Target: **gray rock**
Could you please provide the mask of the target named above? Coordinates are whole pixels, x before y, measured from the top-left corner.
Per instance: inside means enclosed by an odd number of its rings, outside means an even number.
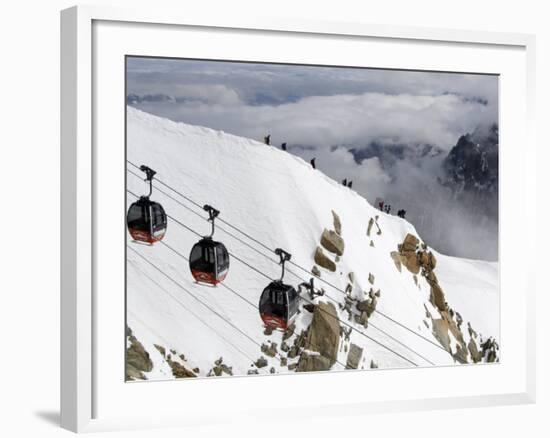
[[[327,358],[321,355],[313,355],[303,352],[298,363],[297,372],[326,371],[330,369],[331,365],[331,361]]]
[[[419,239],[415,236],[409,233],[410,234],[407,234],[401,246],[402,251],[406,252],[409,251],[416,251],[419,243]]]
[[[256,367],[258,368],[262,368],[267,366],[268,364],[267,360],[262,356],[255,362]]]
[[[340,219],[337,213],[333,210],[332,211],[334,228],[337,234],[340,235],[342,234],[342,228]]]
[[[340,339],[340,331],[339,318],[335,306],[331,303],[320,302],[315,308],[312,321],[308,330],[307,340],[306,344],[308,349],[314,351],[318,352],[323,356],[329,360],[330,367],[336,361]]]
[[[345,246],[344,241],[341,236],[340,236],[335,232],[331,230],[324,229],[324,230],[321,236],[321,245],[328,251],[337,255],[342,256],[344,251]]]
[[[322,247],[317,247],[316,252],[315,250],[314,260],[316,264],[332,272],[336,272],[336,264],[326,256],[321,248]]]
[[[270,345],[264,344],[261,345],[261,351],[268,356],[273,357],[275,357],[277,353],[277,344],[275,343],[271,343]]]
[[[319,269],[316,265],[314,265],[311,271],[313,275],[320,278],[321,276],[321,271]]]
[[[289,326],[288,326],[283,335],[283,341],[285,341],[291,337],[294,333],[295,329],[295,323],[293,323]]]
[[[126,361],[127,373],[128,375],[128,370],[135,375],[138,373],[145,378],[141,372],[148,372],[152,371],[153,367],[153,363],[148,352],[147,352],[143,346],[136,338],[132,336],[130,341],[130,345],[126,352]],[[137,372],[136,374],[134,370]]]
[[[363,352],[363,348],[360,347],[353,343],[351,343],[350,346],[349,352],[347,357],[346,368],[347,369],[358,369],[359,365]]]

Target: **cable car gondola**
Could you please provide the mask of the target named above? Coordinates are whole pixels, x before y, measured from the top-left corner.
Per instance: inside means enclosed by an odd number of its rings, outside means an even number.
[[[210,235],[204,237],[194,245],[190,253],[189,262],[191,272],[196,282],[208,284],[215,286],[224,280],[229,270],[229,255],[227,250],[223,243],[213,240],[213,236],[215,229],[214,221],[220,212],[214,208],[208,205],[204,205],[203,209],[209,213],[209,220],[212,225],[212,230]]]
[[[259,306],[260,316],[266,326],[273,328],[279,328],[285,330],[291,324],[298,313],[299,301],[299,295],[294,287],[283,283],[285,268],[285,262],[290,260],[291,254],[279,248],[274,251],[280,258],[280,263],[282,266],[282,274],[280,279],[272,281],[263,291],[260,298]]]
[[[152,181],[156,172],[143,164],[140,168],[146,175],[145,181],[149,181],[150,187],[148,196],[141,196],[139,200],[133,203],[128,210],[127,217],[127,225],[130,234],[135,241],[151,244],[161,240],[165,236],[167,225],[167,216],[161,204],[150,200],[152,192]]]

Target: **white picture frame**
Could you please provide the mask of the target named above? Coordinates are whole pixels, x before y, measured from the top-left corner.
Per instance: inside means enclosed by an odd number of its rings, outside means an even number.
[[[61,426],[75,432],[198,424],[209,422],[243,421],[247,418],[269,418],[273,408],[246,403],[244,398],[271,388],[297,384],[308,391],[321,381],[328,385],[369,385],[375,395],[355,394],[346,398],[324,401],[314,397],[298,402],[278,405],[277,412],[292,417],[319,415],[362,415],[371,412],[531,403],[535,401],[535,372],[534,269],[523,261],[514,265],[514,276],[508,269],[514,252],[533,250],[535,238],[535,212],[528,209],[508,210],[508,197],[535,206],[535,142],[533,136],[535,38],[530,35],[392,26],[247,17],[229,22],[222,17],[194,15],[188,11],[136,10],[105,7],[77,6],[61,12],[61,407]],[[418,69],[486,72],[505,75],[502,122],[503,139],[522,139],[522,157],[501,160],[502,175],[507,175],[507,166],[517,166],[515,184],[503,184],[501,191],[501,269],[501,287],[504,292],[501,312],[503,358],[498,367],[470,367],[412,370],[379,371],[376,380],[396,382],[391,390],[361,372],[316,375],[200,380],[193,382],[161,382],[142,385],[125,384],[119,361],[123,358],[123,331],[111,344],[106,333],[117,332],[124,324],[117,285],[118,273],[102,268],[108,260],[103,239],[109,234],[124,231],[123,224],[110,231],[104,227],[103,211],[121,201],[106,195],[105,185],[117,184],[124,178],[123,169],[106,163],[104,153],[97,154],[98,144],[111,138],[107,132],[118,131],[113,139],[121,138],[120,113],[106,115],[100,89],[114,96],[124,107],[120,86],[125,72],[118,69],[121,54],[181,55],[166,43],[164,53],[155,52],[162,39],[180,32],[200,32],[202,38],[233,31],[237,38],[248,41],[267,36],[277,45],[277,39],[305,38],[311,40],[333,39],[342,45],[367,41],[395,46],[406,59],[405,46],[434,55]],[[222,410],[220,404],[209,404],[208,411],[197,395],[190,413],[188,405],[167,412],[162,403],[156,403],[146,415],[134,415],[119,408],[123,401],[138,397],[156,400],[161,393],[171,400],[183,383],[190,394],[217,394],[221,403],[231,394],[242,392],[230,408]],[[420,388],[421,384],[437,378],[444,379],[451,373],[458,382],[457,388]],[[469,66],[460,69],[460,57],[452,62],[441,54],[451,46],[470,57]],[[521,242],[511,240],[512,221],[522,221],[525,232]],[[114,302],[98,297],[106,281],[115,285]],[[394,61],[387,57],[385,67],[402,68],[405,61],[410,68],[416,68],[413,59]],[[194,43],[193,56],[204,50],[206,58],[214,56],[206,43]],[[464,382],[490,380],[495,380],[475,391]],[[516,298],[515,328],[510,326],[511,298]],[[138,37],[146,30],[151,38],[147,44]],[[398,385],[412,379],[409,392]],[[111,359],[110,352],[115,356],[120,348],[120,359]],[[109,86],[105,87],[102,81],[113,78]],[[474,56],[469,56],[467,50],[480,51]],[[518,107],[509,112],[512,100]],[[112,382],[121,375],[120,385]],[[228,58],[239,56],[236,50]],[[131,40],[132,48],[124,45]]]

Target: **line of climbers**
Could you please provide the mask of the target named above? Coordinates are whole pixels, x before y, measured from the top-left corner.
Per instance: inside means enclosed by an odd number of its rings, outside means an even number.
[[[379,210],[384,212],[388,214],[391,214],[391,206],[390,204],[386,204],[383,199],[377,198],[375,202],[376,206],[380,209]],[[401,209],[397,211],[397,216],[404,219],[406,214],[406,210],[402,209]]]

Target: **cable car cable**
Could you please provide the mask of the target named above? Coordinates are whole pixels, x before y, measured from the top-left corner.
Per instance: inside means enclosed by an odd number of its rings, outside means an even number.
[[[215,314],[238,331],[244,336],[248,338],[251,342],[255,343],[261,349],[262,345],[229,321],[220,314],[205,303],[197,297],[192,294],[176,280],[175,280],[168,274],[167,274],[133,248],[128,247],[142,259],[151,266],[175,284],[185,292],[200,303],[209,310]],[[255,309],[255,305],[250,302],[243,297],[232,289],[227,286],[226,287],[230,290],[247,302],[249,302]],[[183,254],[179,253],[168,245],[166,243],[162,242],[166,246],[171,249],[179,255],[184,258]],[[340,361],[336,360],[336,362],[345,367],[345,364],[341,363]],[[282,359],[281,355],[277,353],[279,360]],[[250,357],[246,356],[250,361],[255,362]],[[168,295],[175,299],[171,294]],[[185,308],[183,304],[181,305]],[[238,347],[232,345],[236,348]],[[167,291],[164,292],[168,293]]]
[[[338,318],[338,321],[370,340],[392,352],[399,357],[415,366],[419,366],[416,363],[403,356],[380,342],[374,339],[365,333],[359,330],[348,323]],[[247,262],[236,256],[232,253],[230,253],[231,256],[259,274],[271,281],[271,277],[259,270]],[[188,258],[161,240],[162,244],[170,249],[178,255],[188,261]],[[179,221],[172,219],[177,223],[183,226],[190,231],[200,236],[200,234],[191,229],[191,228],[184,225]],[[415,354],[427,361],[431,362],[421,355],[398,341],[397,341]],[[247,300],[239,294],[236,294],[239,296],[253,307],[256,308],[254,304]],[[320,308],[321,311],[336,319],[337,317]],[[314,303],[302,297],[302,299],[312,305],[316,305]],[[385,334],[389,337],[392,338],[391,335]],[[225,284],[221,283],[222,287]]]
[[[241,353],[245,358],[254,363],[254,359],[253,359],[246,353],[241,349],[225,337],[217,330],[205,321],[188,307],[180,301],[165,288],[161,285],[149,275],[143,271],[139,272],[146,277],[159,288],[169,296],[177,303],[183,308],[197,319],[201,323],[207,327],[217,335],[223,340],[230,345],[237,351]]]
[[[448,352],[444,347],[436,343],[425,337],[381,311],[377,309],[373,311],[378,314],[434,346],[443,351]],[[268,251],[273,252],[273,250],[257,239],[226,221],[220,218],[219,220],[236,231],[240,233],[256,243]],[[167,184],[156,178],[155,180],[196,206],[202,208],[199,204]],[[227,231],[220,228],[225,232],[250,248],[259,254],[265,257],[275,263],[278,263],[265,254],[252,247]],[[196,215],[204,220],[207,220],[205,218],[174,198],[164,192],[161,192],[180,205],[192,212]],[[326,284],[342,294],[347,295],[346,292],[335,285],[320,277],[316,277],[322,282]],[[310,271],[292,261],[288,262],[309,275]],[[292,274],[304,282],[305,280],[293,271],[286,269]],[[128,160],[127,162],[138,169],[140,168]],[[337,301],[327,295],[328,298],[337,303]],[[130,172],[139,177],[139,176],[129,170],[128,171]]]
[[[127,247],[132,251],[148,264],[173,283],[217,316],[240,333],[242,335],[252,342],[257,346],[261,348],[261,344],[255,340],[249,335],[231,322],[226,318],[218,312],[212,308],[190,292],[176,280],[153,263],[133,248],[131,247]]]
[[[374,312],[379,314],[389,320],[412,333],[416,336],[444,351],[447,353],[449,352],[441,346],[423,336],[380,311],[375,308]],[[220,218],[219,220],[247,237],[269,251],[273,251],[268,246],[224,220]],[[154,179],[176,193],[196,206],[203,208],[199,204],[168,185],[157,178],[158,179]],[[243,260],[231,253],[228,253],[233,257],[258,273],[269,279],[271,278]],[[195,212],[163,191],[161,192],[180,205],[189,210],[202,219],[207,220],[202,216]],[[343,294],[347,295],[345,291],[319,277],[316,278]],[[259,254],[276,263],[275,261],[263,253],[255,249],[236,237],[232,236]],[[199,236],[200,234],[178,221],[171,216],[167,214],[172,220]],[[373,327],[407,348],[406,346],[379,328],[373,325]],[[294,262],[290,261],[288,262],[297,267],[305,272],[309,274],[309,271]],[[306,281],[302,277],[290,270],[287,270],[301,280]],[[411,350],[417,355],[433,365],[433,363],[418,353]],[[327,295],[328,298],[337,303],[333,298]],[[137,168],[136,165],[127,160],[133,166]],[[227,230],[222,230],[231,235]],[[127,170],[136,176],[131,170]],[[135,196],[132,192],[127,190]]]

